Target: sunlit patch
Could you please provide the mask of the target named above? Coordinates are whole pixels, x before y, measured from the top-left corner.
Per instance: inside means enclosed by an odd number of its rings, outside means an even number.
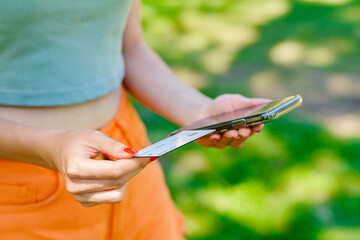
[[[344,74],[335,74],[331,76],[328,78],[326,85],[329,92],[330,93],[335,96],[344,96],[355,91],[359,93],[360,95],[360,84],[357,85],[353,80],[351,76]]]
[[[303,165],[299,165],[287,172],[284,179],[286,192],[288,193],[290,198],[297,202],[318,203],[322,203],[330,199],[331,196],[339,189],[339,185],[335,176],[330,172],[324,172],[320,170],[314,169],[310,166]]]
[[[232,51],[237,51],[255,42],[258,38],[258,31],[254,28],[249,26],[238,24],[230,24],[232,25],[227,24],[227,26],[222,26],[222,28],[215,31],[214,32],[214,28],[209,35],[218,43],[229,49],[234,50]]]
[[[281,65],[292,65],[298,63],[302,60],[304,54],[305,48],[303,44],[301,42],[293,40],[288,40],[275,45],[270,51],[270,58],[273,63]]]
[[[185,29],[187,31],[195,31],[202,28],[201,27],[204,25],[204,18],[208,17],[207,16],[206,14],[202,14],[198,11],[196,11],[192,9],[187,9],[189,10],[180,13],[179,18],[181,24]]]
[[[213,28],[207,33],[213,41],[219,46],[204,53],[200,60],[204,68],[210,73],[217,74],[221,74],[227,72],[230,68],[236,54],[243,48],[255,42],[258,38],[257,31],[253,28],[245,26],[223,26],[219,26],[215,32]]]
[[[261,133],[256,136],[256,137],[248,139],[245,146],[248,151],[256,152],[256,155],[265,158],[276,159],[276,161],[280,161],[280,159],[287,159],[288,157],[288,150],[284,142],[275,135],[272,134],[267,131],[265,126]]]
[[[151,5],[150,5],[145,2],[144,2],[141,7],[141,17],[145,19],[150,18],[151,18],[155,17],[157,12],[156,8],[155,8]]]
[[[270,58],[273,63],[286,66],[302,63],[312,66],[321,67],[328,66],[334,63],[336,59],[336,53],[332,46],[324,46],[324,45],[312,47],[306,46],[301,42],[293,40],[288,40],[275,45],[270,51]],[[340,47],[338,42],[338,47]],[[331,43],[335,44],[334,42]]]
[[[339,15],[339,19],[343,21],[352,23],[359,22],[360,20],[360,6],[352,6],[340,11]]]
[[[198,88],[202,88],[206,86],[207,84],[206,77],[188,68],[180,66],[176,66],[178,67],[174,67],[173,69],[176,75],[184,82],[193,87]]]
[[[358,226],[356,227],[335,227],[328,229],[322,230],[319,235],[318,239],[321,240],[359,240],[360,238],[360,227]]]
[[[190,32],[181,36],[175,41],[176,47],[177,47],[183,51],[187,52],[200,51],[206,49],[210,44],[211,43],[209,37],[204,34],[200,32]]]
[[[349,195],[350,196],[354,196],[359,197],[360,195],[360,174],[350,172],[346,174],[343,174],[339,180],[342,186],[342,191]]]
[[[219,1],[217,0],[185,0],[181,1],[177,0],[167,0],[165,1],[161,1],[161,6],[172,7],[181,7],[186,9],[193,8],[199,8],[203,6],[205,6],[208,8],[212,8],[217,10],[229,2],[226,0]]]
[[[252,76],[249,78],[250,87],[255,96],[269,97],[273,98],[285,96],[286,90],[284,85],[281,81],[281,77],[274,71],[268,70],[270,71],[265,71],[256,73]]]
[[[226,48],[220,48],[222,47],[211,50],[210,50],[205,53],[204,54],[201,59],[201,62],[203,66],[209,73],[216,74],[220,74],[224,73],[230,69],[232,61],[233,61],[235,53],[231,51]]]
[[[351,167],[347,164],[346,160],[340,157],[336,151],[329,149],[324,149],[319,149],[314,152],[311,156],[314,164],[312,167],[318,171],[321,172],[330,174],[336,178],[336,183],[339,187],[338,190],[343,193],[345,193],[349,196],[360,196],[360,174],[357,173],[351,170]]]
[[[269,0],[265,1],[261,0],[252,0],[250,1],[240,1],[232,7],[231,11],[237,13],[241,20],[247,23],[258,25],[264,24],[270,21],[280,17],[284,15],[289,12],[291,6],[289,2],[285,0]]]
[[[247,46],[256,42],[258,38],[258,30],[251,26],[241,24],[219,14],[202,14],[199,12],[190,10],[180,14],[181,23],[188,33],[186,34],[184,38],[181,38],[174,43],[184,47],[185,51],[192,50],[202,50],[211,45],[213,47],[204,53],[200,60],[203,66],[209,73],[216,74],[220,74],[228,71],[235,56],[240,50]],[[185,37],[188,34],[190,37]]]
[[[286,227],[286,223],[289,216],[289,204],[286,199],[280,194],[268,192],[260,183],[254,182],[247,182],[239,185],[230,187],[220,186],[202,190],[198,192],[198,199],[206,206],[217,212],[227,216],[259,233],[265,233],[283,231]]]
[[[334,116],[325,120],[325,124],[332,134],[333,134],[338,137],[343,138],[359,138],[360,136],[360,116],[359,116],[355,114],[348,114],[346,115]]]
[[[197,212],[193,210],[186,214],[186,222],[185,220],[186,226],[186,232],[192,234],[190,235],[194,237],[199,236],[207,236],[209,232],[213,230],[215,224],[212,218],[211,219],[212,216],[205,215]]]
[[[151,23],[147,27],[146,41],[148,44],[154,47],[161,47],[166,40],[170,38],[171,39],[175,37],[176,35],[176,28],[172,20],[166,17],[161,16],[157,16],[157,17],[152,19]],[[161,41],[158,40],[161,39]]]
[[[304,56],[304,63],[311,66],[316,66],[321,67],[330,65],[334,63],[336,59],[336,55],[332,49],[324,46],[320,46],[322,47],[318,47],[307,49]]]
[[[201,152],[193,150],[194,151],[189,151],[187,152],[179,158],[173,168],[173,174],[178,177],[182,178],[183,177],[187,177],[195,173],[200,172],[204,172],[208,171],[210,167],[208,159],[207,160],[205,156]]]
[[[331,5],[342,5],[352,2],[352,0],[299,0],[297,1],[307,3],[314,4]]]
[[[314,168],[320,171],[328,173],[335,175],[341,174],[349,170],[349,168],[344,160],[339,156],[337,152],[330,149],[317,149],[311,156],[312,159],[314,163]]]
[[[217,11],[222,7],[230,1],[224,0],[221,1],[217,0],[200,0],[202,1],[196,0],[191,0],[187,2],[197,2],[197,1],[201,2],[201,6],[206,6],[207,8],[211,8],[217,10]],[[175,1],[181,2],[183,1],[179,1],[177,0]]]

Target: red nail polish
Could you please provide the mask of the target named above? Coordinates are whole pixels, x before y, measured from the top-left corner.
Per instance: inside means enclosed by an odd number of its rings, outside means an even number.
[[[136,149],[128,147],[127,147],[123,149],[123,151],[129,154],[132,154],[133,155],[137,153],[138,151]]]
[[[219,138],[213,138],[213,141],[219,141],[221,139]]]
[[[240,138],[232,137],[233,140],[238,140]]]
[[[150,162],[157,160],[159,157],[151,157],[150,160]]]

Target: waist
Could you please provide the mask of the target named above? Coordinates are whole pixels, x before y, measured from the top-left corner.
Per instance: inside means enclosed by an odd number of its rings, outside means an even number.
[[[121,92],[119,87],[117,89],[101,97],[87,101],[81,103],[63,106],[35,107],[8,106],[0,105],[0,118],[24,125],[35,127],[51,129],[69,130],[76,129],[99,129],[107,124],[115,116],[119,106],[121,97]]]

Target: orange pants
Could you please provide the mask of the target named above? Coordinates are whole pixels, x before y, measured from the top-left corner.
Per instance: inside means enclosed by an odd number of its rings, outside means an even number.
[[[83,207],[66,191],[63,179],[59,173],[33,165],[0,159],[0,239],[17,239],[21,240],[40,239],[62,239],[91,240],[112,239],[131,240],[144,239],[149,240],[153,239],[162,240],[183,239],[183,218],[174,205],[166,185],[161,166],[157,160],[151,163],[130,181],[123,202],[119,204],[104,204],[88,208]],[[100,130],[116,140],[139,150],[149,144],[146,134],[146,129],[127,97],[126,93],[123,89],[119,111],[112,121]]]

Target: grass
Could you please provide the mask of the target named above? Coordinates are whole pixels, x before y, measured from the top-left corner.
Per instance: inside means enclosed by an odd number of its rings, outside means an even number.
[[[359,46],[360,30],[360,7],[356,1],[337,0],[299,1],[273,0],[264,1],[212,0],[144,0],[143,11],[145,35],[148,42],[165,60],[184,81],[212,97],[225,92],[235,92],[250,96],[278,98],[300,92],[306,101],[300,109],[276,121],[267,124],[263,132],[249,139],[242,150],[227,149],[221,150],[203,148],[195,144],[190,144],[167,155],[160,160],[164,167],[169,187],[176,204],[186,217],[189,231],[188,239],[318,239],[323,240],[344,239],[349,240],[360,239],[360,136],[356,130],[357,125],[349,122],[350,134],[344,136],[345,130],[337,131],[339,127],[329,124],[328,120],[337,117],[345,121],[347,116],[359,117],[359,74],[360,50]],[[160,140],[177,127],[136,104],[148,128],[150,138],[154,141]]]

